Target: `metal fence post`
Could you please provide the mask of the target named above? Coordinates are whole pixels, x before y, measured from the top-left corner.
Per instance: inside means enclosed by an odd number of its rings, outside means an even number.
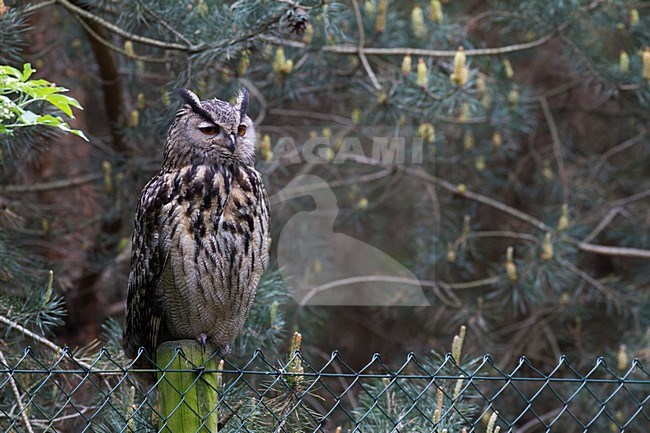
[[[166,369],[158,371],[158,390],[160,402],[161,414],[165,422],[165,427],[161,431],[167,433],[216,433],[218,429],[218,417],[217,408],[218,400],[216,366],[215,358],[212,354],[215,348],[208,344],[205,349],[196,340],[181,340],[177,341],[164,342],[158,347],[156,356],[158,367]],[[181,373],[175,370],[186,370]]]

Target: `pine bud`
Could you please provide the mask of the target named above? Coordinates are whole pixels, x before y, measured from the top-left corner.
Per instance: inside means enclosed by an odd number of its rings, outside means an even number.
[[[338,426],[335,431],[335,433],[342,433],[342,427],[340,426]]]
[[[554,255],[554,251],[553,246],[551,239],[551,233],[547,232],[545,235],[542,248],[541,260],[543,261],[547,261],[552,259]]]
[[[136,107],[140,110],[142,110],[146,108],[146,102],[145,95],[142,93],[138,93],[137,98]]]
[[[129,116],[129,126],[133,128],[137,127],[139,124],[139,112],[137,109],[133,109],[135,110],[132,110]]]
[[[368,18],[372,19],[375,17],[376,11],[375,5],[373,1],[371,0],[366,0],[364,3],[364,12],[367,16]]]
[[[452,396],[453,399],[456,399],[460,393],[463,383],[464,382],[463,375],[460,375],[462,376],[458,379],[457,380]]]
[[[513,106],[518,104],[520,97],[519,91],[516,89],[512,89],[508,94],[508,102]]]
[[[503,61],[504,72],[505,76],[509,79],[513,78],[514,74],[513,68],[511,62],[506,57]]]
[[[561,305],[566,306],[568,306],[570,303],[570,297],[568,292],[564,291],[561,296],[560,303],[561,301]]]
[[[450,263],[455,263],[456,261],[456,253],[452,243],[448,243],[447,248],[446,260]]]
[[[463,122],[467,121],[470,117],[471,113],[471,108],[469,104],[464,102],[461,106],[460,113],[458,119],[459,121]]]
[[[492,136],[491,143],[492,141],[492,146],[496,149],[500,148],[502,144],[502,137],[499,131],[495,131]]]
[[[494,433],[494,429],[495,425],[498,415],[496,411],[490,416],[487,426],[486,431],[486,433]]]
[[[204,0],[199,0],[199,2],[197,6],[197,10],[200,17],[202,17],[202,18],[207,16],[209,12],[209,10],[208,6]]]
[[[295,352],[300,350],[301,346],[302,339],[302,335],[298,332],[294,332],[291,342],[290,347],[290,357],[291,355],[292,357]]]
[[[49,302],[50,301],[53,288],[54,271],[53,270],[49,270],[48,277],[48,283],[46,288],[46,292],[44,298],[43,306],[45,307]]]
[[[642,75],[644,79],[649,80],[650,80],[650,47],[646,47],[643,52],[642,55],[642,66],[643,64],[642,71]]]
[[[387,104],[388,100],[388,94],[382,89],[383,90],[379,90],[377,94],[377,100],[379,104],[383,105]]]
[[[554,176],[550,160],[544,160],[543,165],[542,174],[544,178],[548,181],[552,180]]]
[[[241,54],[241,57],[238,64],[237,68],[237,72],[238,76],[244,76],[246,73],[250,64],[250,59],[249,57],[248,50],[244,50]]]
[[[626,370],[628,364],[628,360],[627,347],[625,344],[621,344],[617,355],[617,368],[620,370]]]
[[[264,163],[269,163],[273,157],[273,153],[271,149],[271,139],[269,134],[265,134],[262,139],[260,146],[260,154]]]
[[[464,339],[466,335],[466,331],[467,329],[465,325],[461,325],[460,329],[459,330],[459,336],[461,339],[461,346],[464,342]]]
[[[411,54],[406,54],[403,59],[401,67],[402,75],[407,76],[410,72],[412,68],[412,59],[410,55]]]
[[[293,373],[297,373],[298,375],[288,378],[288,383],[293,387],[299,388],[302,383],[304,370],[300,356],[296,352],[300,350],[302,338],[301,333],[295,332],[292,338],[290,349],[289,356],[292,360],[290,362],[287,366],[288,372]]]
[[[624,74],[629,72],[630,66],[630,60],[629,56],[625,51],[621,51],[619,57],[619,71]]]
[[[135,54],[132,41],[128,40],[124,42],[124,49],[125,55],[132,58],[135,57]]]
[[[484,79],[480,74],[476,80],[476,86],[478,94],[477,96],[482,96],[484,93],[486,88],[486,84]]]
[[[427,142],[432,144],[435,140],[435,129],[432,124],[427,122],[428,123],[423,123],[418,126],[417,132],[416,132],[418,136],[423,138]]]
[[[312,268],[315,274],[320,274],[323,270],[322,261],[318,258],[317,258],[313,261],[312,266]]]
[[[562,205],[562,210],[561,215],[558,221],[557,228],[558,232],[561,232],[567,229],[569,225],[568,210],[568,206],[566,203]]]
[[[216,384],[216,388],[219,389],[223,387],[223,375],[224,363],[225,365],[224,359],[221,359],[217,365]]]
[[[128,420],[128,431],[132,432],[136,431],[134,412],[137,406],[134,404],[135,398],[135,387],[131,386],[129,390],[129,394],[127,403],[126,408],[127,406],[127,412],[126,417]]]
[[[444,410],[443,409],[444,394],[442,389],[440,388],[438,388],[436,398],[436,408],[440,411]],[[438,416],[438,420],[440,419]]]
[[[368,208],[369,202],[367,198],[365,197],[361,197],[358,202],[356,206],[358,210],[365,210]]]
[[[463,220],[463,224],[462,233],[463,235],[467,235],[472,232],[471,231],[471,217],[469,214],[465,214]]]
[[[413,8],[411,16],[411,24],[413,32],[416,37],[421,38],[426,35],[426,29],[424,21],[424,16],[423,11],[420,5],[416,4]]]
[[[355,107],[352,112],[351,115],[351,119],[354,124],[359,124],[361,121],[362,117],[362,113],[360,108],[359,107]]]
[[[465,328],[463,325],[461,328],[461,332],[459,335],[455,335],[452,342],[452,356],[457,364],[460,362],[460,358],[461,356],[465,333]]]
[[[435,409],[433,416],[433,420],[432,420],[434,424],[438,423],[440,419],[441,411],[438,407],[437,409]]]
[[[313,41],[314,33],[315,33],[314,26],[310,23],[308,23],[305,28],[305,31],[302,40],[305,44],[309,44]]]
[[[516,263],[514,263],[513,256],[513,247],[509,246],[506,251],[506,258],[505,267],[506,273],[510,281],[513,283],[518,279]]]
[[[466,186],[464,183],[459,183],[461,184],[458,184],[456,188],[457,188],[457,192],[462,195],[465,195],[467,191],[467,187]]]
[[[418,58],[417,71],[417,84],[422,87],[426,87],[428,82],[428,69],[426,64],[422,58]]]
[[[102,166],[103,173],[104,187],[107,193],[110,194],[113,192],[112,166],[109,161],[103,161]]]
[[[329,148],[325,149],[325,158],[328,162],[332,162],[334,159],[336,155],[334,150],[332,148],[328,147]]]
[[[431,0],[431,6],[430,17],[432,21],[439,23],[442,21],[443,17],[442,6],[439,0]]]
[[[472,131],[471,130],[467,130],[464,134],[463,139],[463,147],[465,151],[471,151],[474,147],[475,139]]]
[[[324,127],[321,131],[322,138],[323,137],[328,139],[332,137],[332,132],[330,127]]]
[[[283,47],[278,47],[276,51],[275,57],[273,65],[273,69],[277,74],[282,75],[287,75],[292,72],[293,66],[293,61],[286,59]]]
[[[490,108],[491,104],[491,92],[488,90],[483,93],[483,94],[481,98],[481,103],[484,109],[487,110]]]
[[[486,164],[485,157],[482,155],[478,155],[475,160],[475,167],[477,171],[481,171],[485,170],[486,166]]]
[[[274,327],[275,326],[275,322],[277,315],[279,305],[278,301],[273,301],[269,308],[269,318],[270,326]]]
[[[375,24],[375,28],[376,32],[380,33],[385,32],[388,9],[388,0],[378,0],[378,12],[377,19]]]
[[[634,27],[639,24],[639,19],[640,19],[638,10],[634,8],[632,8],[629,12],[629,19],[630,27]]]
[[[500,428],[500,426],[496,426],[493,433],[500,433],[501,426]]]
[[[466,56],[464,52],[464,48],[461,46],[459,46],[453,60],[453,71],[450,76],[452,82],[453,82],[459,86],[463,86],[467,81],[469,72],[466,66]]]
[[[170,97],[169,92],[163,89],[161,93],[161,100],[162,104],[166,107],[170,105],[171,101]]]

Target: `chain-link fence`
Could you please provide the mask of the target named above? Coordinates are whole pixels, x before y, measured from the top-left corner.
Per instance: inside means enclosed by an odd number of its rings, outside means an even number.
[[[183,350],[177,348],[154,380],[151,370],[127,368],[120,357],[103,349],[89,361],[65,351],[53,356],[27,349],[21,357],[13,360],[2,357],[0,365],[0,430],[20,432],[54,431],[63,432],[119,432],[180,431],[170,424],[170,415],[188,404],[190,412],[201,410],[199,431],[248,432],[506,432],[646,432],[650,430],[650,379],[648,371],[639,360],[619,359],[613,367],[601,358],[587,368],[579,367],[564,357],[550,370],[542,371],[523,357],[514,369],[503,370],[490,356],[456,363],[451,355],[418,358],[410,354],[401,366],[389,366],[376,354],[367,365],[356,367],[347,364],[337,352],[321,363],[308,363],[299,352],[279,363],[269,361],[259,350],[247,362],[236,365],[218,356],[203,365],[192,365]],[[163,410],[159,396],[171,389],[177,399],[173,407]],[[182,370],[192,381],[181,386],[171,378]],[[197,386],[208,394],[189,396]],[[215,403],[205,408],[211,398]]]

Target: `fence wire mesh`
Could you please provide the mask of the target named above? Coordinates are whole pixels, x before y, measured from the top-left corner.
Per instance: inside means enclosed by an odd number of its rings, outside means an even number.
[[[259,350],[246,362],[237,366],[216,354],[214,364],[193,365],[180,347],[173,352],[172,360],[180,361],[184,368],[173,368],[171,362],[161,366],[156,380],[150,383],[137,378],[154,371],[137,369],[103,349],[91,361],[78,359],[67,349],[55,356],[38,353],[28,348],[18,359],[2,359],[0,363],[0,430],[22,432],[50,431],[69,432],[135,432],[174,431],[159,401],[160,393],[172,390],[179,402],[171,409],[172,413],[189,403],[191,390],[200,385],[213,394],[216,404],[202,412],[199,431],[242,432],[506,432],[646,432],[650,430],[650,411],[647,406],[650,392],[650,379],[647,369],[636,359],[626,364],[624,369],[610,366],[602,359],[579,371],[563,356],[551,370],[544,373],[523,356],[513,370],[504,370],[489,356],[457,363],[451,355],[419,358],[410,354],[402,365],[390,367],[377,354],[363,367],[353,368],[336,352],[320,364],[307,362],[298,351],[281,363],[270,362]],[[192,380],[179,388],[173,376],[182,373],[189,374]],[[214,413],[218,419],[218,428],[210,426],[208,418]]]

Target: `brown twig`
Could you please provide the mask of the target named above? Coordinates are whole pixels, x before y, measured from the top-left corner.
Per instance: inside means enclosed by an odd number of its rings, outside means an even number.
[[[641,249],[637,248],[619,247],[599,245],[581,242],[577,245],[582,251],[602,255],[624,257],[650,260],[650,250]]]
[[[56,354],[60,354],[64,353],[64,349],[46,338],[33,332],[28,329],[4,316],[0,315],[0,322],[20,332],[26,336],[40,343],[54,351]],[[91,370],[92,369],[91,365],[79,359],[75,359],[75,362],[84,368]]]
[[[646,136],[647,132],[644,131],[614,147],[610,149],[601,156],[591,170],[588,180],[588,183],[592,182],[595,179],[602,167],[610,157],[631,147],[642,141]]]
[[[374,72],[371,67],[365,54],[365,33],[363,27],[363,23],[358,2],[357,0],[352,0],[359,36],[359,42],[357,47],[358,51],[358,55],[361,62],[372,83],[376,90],[381,90],[382,88]]]
[[[518,210],[501,202],[481,194],[475,193],[468,190],[461,191],[458,186],[447,181],[436,177],[420,169],[405,167],[400,168],[408,174],[423,180],[430,182],[443,188],[451,192],[487,205],[510,215],[518,219],[536,227],[544,231],[552,231],[551,227],[532,216]]]
[[[103,178],[103,173],[93,173],[73,178],[40,183],[35,183],[28,185],[8,185],[0,186],[0,192],[5,193],[15,193],[36,192],[49,191],[74,187],[93,182]]]
[[[12,390],[14,394],[22,422],[26,430],[30,433],[34,433],[25,407],[23,402],[19,391],[12,373],[11,372],[7,372],[9,382]],[[1,349],[0,351],[0,362],[10,367]]]
[[[546,99],[543,95],[538,99],[551,134],[554,154],[558,168],[558,171],[562,188],[563,203],[568,203],[568,195],[569,185],[568,178],[564,164],[564,158],[562,154],[562,144],[560,139],[558,130]]]

